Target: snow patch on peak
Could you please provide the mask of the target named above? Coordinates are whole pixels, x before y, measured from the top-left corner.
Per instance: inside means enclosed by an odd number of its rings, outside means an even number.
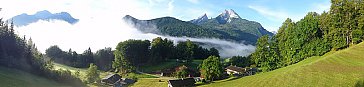
[[[230,9],[228,10],[226,10],[221,13],[216,19],[218,20],[220,24],[230,23],[231,22],[233,18],[242,19],[240,17],[234,10]]]
[[[240,18],[240,17],[234,10],[230,9],[228,10],[224,10],[226,11],[224,12],[228,14],[230,18]]]
[[[225,11],[220,14],[220,16],[222,16],[226,18],[240,18],[240,17],[234,10],[230,9],[227,10],[227,8]]]

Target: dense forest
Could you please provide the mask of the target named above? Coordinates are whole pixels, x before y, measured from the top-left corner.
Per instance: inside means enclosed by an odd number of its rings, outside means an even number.
[[[111,48],[106,48],[96,51],[96,53],[93,53],[89,47],[87,50],[86,50],[81,54],[79,54],[71,49],[68,50],[70,51],[62,51],[57,45],[53,45],[55,46],[52,46],[47,49],[46,50],[46,54],[52,61],[70,66],[74,67],[83,68],[89,67],[89,64],[92,63],[96,64],[99,68],[101,70],[106,71],[111,69],[111,64],[114,58],[113,52]]]
[[[330,51],[340,50],[363,41],[364,23],[364,1],[360,0],[331,0],[331,6],[330,11],[319,14],[314,12],[310,12],[302,19],[296,22],[294,22],[288,18],[286,20],[279,29],[277,34],[271,37],[267,36],[264,36],[258,39],[256,52],[252,53],[252,60],[264,71],[269,71],[296,63],[305,59],[312,56],[317,56],[322,55]]]
[[[35,45],[30,38],[28,41],[24,36],[24,38],[20,38],[17,34],[14,33],[14,26],[13,22],[9,23],[5,22],[1,19],[0,20],[0,66],[10,68],[16,69],[20,70],[51,79],[52,79],[58,82],[73,86],[84,86],[84,85],[79,78],[75,76],[68,70],[54,70],[53,65],[51,61],[47,61],[44,57],[37,49]]]
[[[193,41],[188,40],[184,42],[180,42],[176,45],[170,40],[166,38],[162,39],[161,37],[157,37],[152,40],[152,43],[148,40],[135,40],[131,39],[126,41],[120,42],[117,46],[115,51],[110,48],[101,49],[93,53],[90,48],[86,50],[81,54],[78,53],[69,49],[69,51],[64,51],[60,49],[57,45],[49,47],[46,51],[46,56],[50,58],[52,61],[74,67],[84,68],[88,67],[92,63],[98,66],[98,70],[109,71],[115,69],[120,70],[118,69],[123,69],[125,72],[129,72],[134,71],[136,67],[147,65],[156,64],[172,59],[176,59],[190,61],[194,59],[201,59],[199,60],[205,59],[211,55],[218,56],[219,58],[219,53],[217,49],[213,48],[207,49],[208,48],[203,48],[197,44],[192,42]],[[131,69],[129,70],[124,70],[125,69]]]
[[[180,42],[175,46],[174,46],[172,41],[167,39],[168,38],[163,39],[160,37],[154,38],[151,42],[147,40],[135,40],[131,39],[126,41],[121,42],[118,44],[114,53],[115,57],[115,59],[113,62],[113,68],[123,73],[134,72],[136,71],[139,66],[142,66],[156,64],[172,59],[176,59],[188,62],[193,60],[194,59],[205,59],[211,55],[215,56],[219,56],[219,53],[217,49],[213,48],[207,49],[208,48],[203,48],[189,40],[185,42]]]

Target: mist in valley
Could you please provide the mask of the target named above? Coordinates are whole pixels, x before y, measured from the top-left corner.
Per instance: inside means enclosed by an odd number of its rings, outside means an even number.
[[[254,51],[255,47],[251,45],[246,45],[241,42],[235,42],[227,41],[219,39],[211,38],[201,38],[179,37],[163,36],[150,33],[144,33],[139,31],[128,23],[122,20],[122,16],[118,16],[117,18],[109,17],[111,19],[103,18],[82,19],[77,23],[72,25],[66,22],[58,20],[54,20],[46,21],[41,20],[37,22],[25,26],[15,27],[17,33],[22,36],[25,35],[26,38],[31,38],[36,45],[39,50],[44,53],[47,48],[53,45],[58,45],[61,49],[65,50],[69,50],[70,48],[74,51],[81,53],[90,47],[94,52],[99,49],[104,49],[102,48],[109,47],[114,48],[120,41],[124,41],[130,39],[146,39],[151,41],[154,38],[158,37],[167,38],[174,41],[175,44],[180,41],[185,41],[188,39],[194,42],[198,42],[203,43],[202,47],[207,48],[213,47],[219,50],[221,57],[225,58],[238,55],[243,56],[249,55]]]

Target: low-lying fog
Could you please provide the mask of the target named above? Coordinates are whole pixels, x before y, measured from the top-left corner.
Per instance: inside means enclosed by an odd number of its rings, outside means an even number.
[[[255,51],[255,47],[251,45],[245,45],[241,43],[222,40],[218,39],[210,38],[200,38],[178,37],[162,36],[154,34],[148,33],[142,33],[135,28],[124,22],[122,19],[123,16],[119,16],[117,17],[97,18],[81,19],[78,23],[71,25],[66,22],[57,20],[44,21],[40,21],[31,24],[27,26],[16,27],[16,32],[21,36],[25,35],[28,40],[30,36],[33,41],[41,52],[44,53],[47,48],[52,45],[58,45],[61,49],[66,50],[71,49],[79,53],[81,53],[89,47],[95,52],[96,50],[101,49],[106,47],[110,47],[114,48],[120,41],[124,41],[130,39],[146,39],[151,40],[157,37],[167,38],[173,40],[174,42],[183,41],[187,39],[195,42],[199,42],[206,43],[203,47],[209,48],[214,47],[218,49],[222,58],[223,56],[224,58],[238,55],[245,56],[250,54]]]

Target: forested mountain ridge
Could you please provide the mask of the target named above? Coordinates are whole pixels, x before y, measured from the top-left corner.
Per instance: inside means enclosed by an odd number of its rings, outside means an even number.
[[[204,15],[197,19],[189,21],[190,22],[180,20],[172,17],[165,17],[148,20],[140,20],[133,17],[129,15],[127,15],[122,19],[131,24],[136,28],[145,33],[152,33],[162,35],[174,36],[178,37],[187,36],[185,37],[204,38],[217,38],[231,41],[244,42],[247,44],[255,44],[257,40],[260,36],[265,35],[267,34],[271,36],[273,34],[263,28],[259,23],[250,21],[243,19],[240,18],[235,12],[231,11],[227,11],[228,13],[223,16],[218,16],[221,20],[226,19],[226,23],[222,24],[219,23],[221,22],[216,21],[216,18],[206,20],[207,16],[205,15]],[[222,18],[225,17],[231,17],[225,15],[231,15],[231,12],[235,13],[234,14],[233,18]],[[193,23],[198,23],[196,24]]]

